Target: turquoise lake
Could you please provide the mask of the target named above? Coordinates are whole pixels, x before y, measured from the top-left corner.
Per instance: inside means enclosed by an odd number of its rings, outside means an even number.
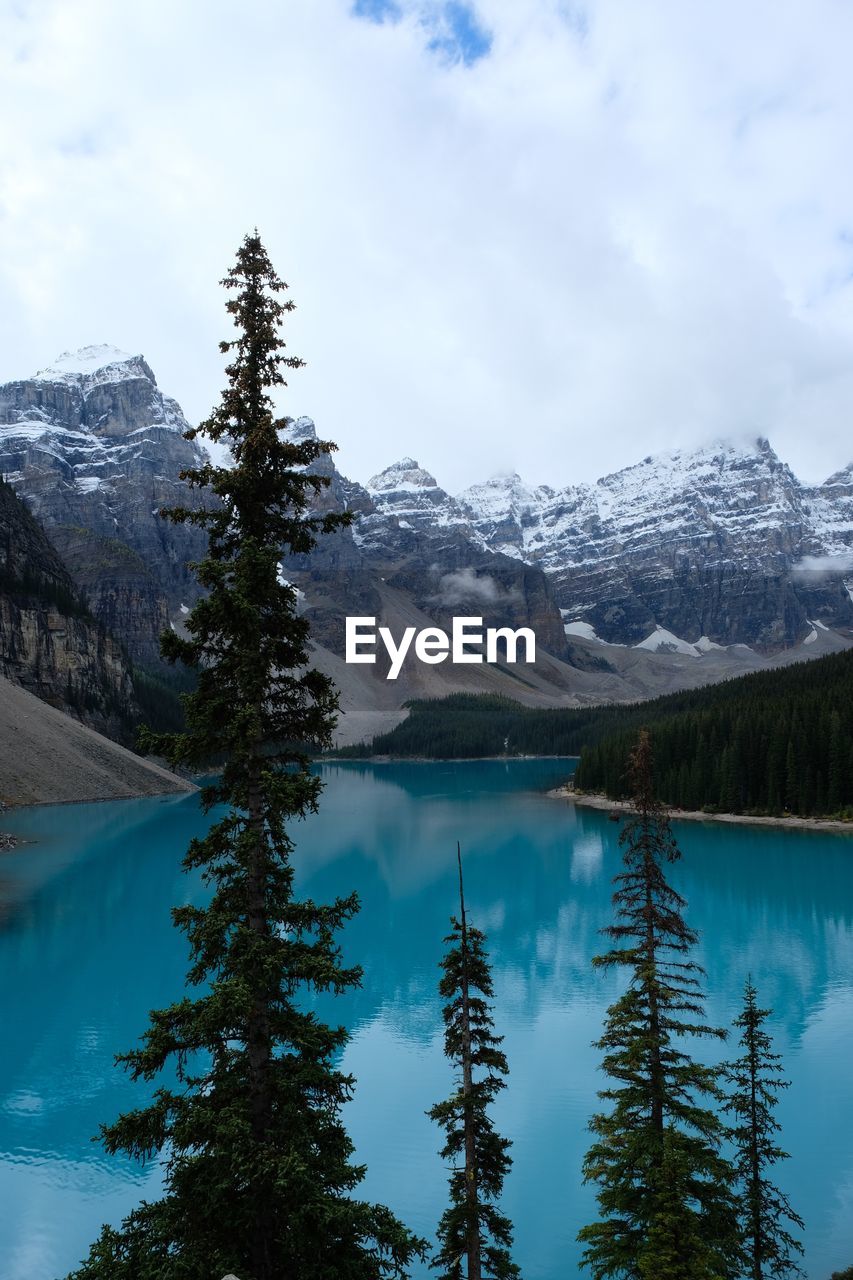
[[[487,932],[495,982],[495,1016],[512,1072],[495,1109],[496,1126],[515,1143],[503,1204],[516,1226],[516,1258],[526,1280],[574,1280],[578,1273],[576,1230],[595,1215],[594,1190],[581,1185],[579,1172],[600,1077],[593,1042],[622,980],[593,972],[590,961],[601,945],[598,932],[610,919],[611,878],[619,870],[618,824],[543,794],[566,775],[568,763],[551,760],[454,764],[330,765],[320,814],[295,827],[299,889],[322,900],[357,888],[363,909],[343,934],[345,959],[364,966],[363,988],[323,1009],[353,1032],[343,1063],[359,1082],[344,1119],[368,1171],[364,1193],[389,1204],[413,1228],[430,1238],[446,1199],[446,1173],[437,1155],[441,1136],[423,1112],[451,1089],[451,1071],[443,1056],[437,968],[456,891],[455,846],[462,842],[470,917]],[[147,1024],[148,1010],[171,1002],[183,990],[185,939],[170,925],[170,906],[203,899],[202,885],[179,870],[186,843],[205,824],[195,796],[16,811],[2,825],[34,843],[0,857],[0,1028],[0,1277],[4,1280],[50,1280],[75,1266],[105,1220],[115,1222],[140,1199],[157,1195],[159,1171],[106,1156],[92,1138],[100,1123],[145,1100],[146,1093],[113,1065],[114,1053],[133,1047]],[[700,931],[710,1020],[726,1026],[738,1010],[744,977],[751,972],[791,1083],[777,1110],[790,1160],[778,1167],[778,1179],[806,1222],[806,1272],[809,1280],[827,1280],[833,1270],[853,1266],[853,836],[682,822],[675,827],[684,856],[670,877],[689,902],[688,921]]]

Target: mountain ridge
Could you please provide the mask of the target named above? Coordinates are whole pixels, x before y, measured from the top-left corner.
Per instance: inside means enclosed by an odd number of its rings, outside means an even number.
[[[189,426],[177,402],[160,391],[152,370],[142,355],[130,355],[104,343],[64,354],[34,376],[0,386],[0,473],[25,496],[35,517],[45,526],[100,623],[120,636],[134,659],[156,665],[159,661],[159,635],[183,604],[192,605],[199,591],[187,564],[204,554],[205,535],[190,526],[175,526],[159,517],[163,505],[195,505],[199,499],[178,478],[179,471],[202,463],[206,456],[199,446],[183,437]]]
[[[444,493],[429,472],[409,458],[391,466],[368,483],[368,491],[383,512],[445,527],[468,527],[485,547],[542,567],[551,580],[559,606],[611,643],[641,643],[658,626],[697,639],[703,635],[718,643],[746,643],[770,650],[798,642],[809,632],[810,614],[821,616],[829,626],[853,626],[850,592],[835,583],[791,580],[802,561],[839,559],[837,574],[853,570],[853,463],[818,486],[803,485],[762,436],[750,443],[723,441],[646,458],[588,484],[560,488],[527,485],[517,473],[494,477],[455,496]],[[752,595],[751,608],[736,617],[714,616],[714,596]],[[685,594],[698,586],[707,600],[699,607],[685,608]],[[782,598],[762,599],[769,581],[778,584]]]
[[[281,566],[311,621],[315,642],[343,682],[354,674],[342,663],[344,615],[376,616],[379,622],[409,617],[445,627],[453,613],[482,615],[487,626],[532,626],[547,660],[536,680],[536,699],[630,700],[671,687],[718,679],[774,656],[809,655],[853,642],[853,463],[817,486],[803,485],[762,436],[751,442],[724,440],[643,459],[590,483],[532,486],[511,472],[450,495],[415,457],[405,456],[361,484],[339,472],[331,455],[313,464],[330,482],[317,496],[317,511],[350,510],[357,515],[352,527],[322,538],[310,557],[293,557]],[[204,553],[204,534],[162,520],[160,507],[200,500],[177,476],[204,458],[176,401],[163,394],[145,358],[102,343],[64,354],[34,377],[0,386],[0,466],[41,519],[100,620],[126,643],[135,659],[156,662],[159,633],[170,624],[179,628],[199,593],[188,564]],[[358,696],[385,706],[384,672],[377,667]],[[311,418],[288,419],[294,440],[317,434]],[[449,669],[430,674],[430,696],[438,696]]]

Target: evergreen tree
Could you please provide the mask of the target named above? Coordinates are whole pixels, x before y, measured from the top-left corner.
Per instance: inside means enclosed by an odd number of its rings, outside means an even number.
[[[329,743],[337,699],[330,679],[308,666],[307,622],[297,614],[295,591],[280,579],[281,555],[309,552],[318,535],[346,523],[348,516],[310,514],[310,500],[326,482],[308,469],[333,444],[289,441],[270,394],[301,361],[286,354],[278,326],[292,306],[256,232],[246,237],[223,283],[238,336],[220,347],[231,355],[222,402],[195,432],[230,445],[234,468],[206,464],[183,475],[190,485],[213,496],[207,507],[170,510],[170,519],[206,527],[210,546],[196,573],[206,593],[187,619],[187,638],[168,631],[161,642],[164,656],[197,672],[197,687],[185,696],[186,732],[145,736],[145,744],[179,766],[200,771],[217,759],[223,770],[201,793],[204,809],[227,806],[204,837],[191,841],[183,866],[200,872],[213,893],[208,907],[180,906],[172,914],[190,943],[189,993],[171,1007],[153,1012],[141,1046],[120,1058],[134,1079],[155,1080],[169,1065],[178,1083],[161,1082],[150,1105],[124,1115],[101,1132],[108,1152],[125,1151],[143,1161],[160,1154],[165,1168],[164,1196],[133,1211],[118,1230],[105,1228],[76,1277],[89,1280],[208,1280],[231,1271],[244,1280],[368,1280],[401,1275],[421,1246],[386,1208],[360,1201],[353,1195],[363,1175],[339,1116],[354,1082],[334,1065],[347,1037],[343,1028],[325,1025],[309,1005],[312,992],[341,992],[359,983],[360,970],[344,967],[334,934],[358,908],[354,894],[326,905],[295,899],[288,821],[316,810],[320,788],[303,745]]]
[[[843,790],[844,758],[844,740],[840,714],[836,708],[832,710],[830,717],[830,725],[828,739],[828,772],[827,809],[830,813],[840,809]]]
[[[495,1132],[487,1109],[504,1085],[508,1067],[489,1011],[493,990],[484,933],[467,923],[460,849],[457,845],[459,876],[460,915],[451,919],[450,948],[443,960],[439,992],[444,1000],[445,1052],[458,1071],[457,1089],[449,1099],[434,1106],[427,1114],[445,1129],[446,1141],[440,1155],[453,1163],[449,1179],[451,1204],[442,1216],[438,1229],[440,1248],[432,1264],[446,1280],[511,1280],[521,1273],[511,1259],[512,1224],[496,1207],[512,1160],[508,1153],[511,1143]]]
[[[600,1220],[581,1229],[578,1237],[586,1247],[582,1260],[597,1280],[612,1276],[632,1280],[724,1280],[739,1275],[739,1247],[732,1184],[734,1172],[719,1150],[726,1130],[711,1106],[721,1098],[715,1070],[692,1061],[684,1045],[685,1037],[725,1038],[725,1031],[705,1024],[700,966],[688,956],[698,937],[682,918],[685,901],[667,882],[663,867],[681,857],[665,810],[655,797],[649,732],[642,731],[628,761],[634,813],[620,835],[626,868],[615,880],[616,923],[605,930],[614,947],[593,961],[600,968],[624,967],[629,973],[629,987],[609,1009],[604,1033],[597,1046],[604,1052],[603,1068],[612,1083],[598,1094],[611,1108],[594,1116],[590,1125],[595,1138],[584,1161],[584,1180],[597,1183]]]
[[[781,1077],[780,1055],[772,1052],[772,1040],[763,1026],[770,1011],[758,1007],[756,990],[749,978],[745,985],[743,1010],[734,1025],[741,1030],[740,1045],[743,1055],[725,1067],[723,1071],[733,1090],[725,1108],[734,1118],[731,1135],[737,1150],[736,1169],[742,1191],[741,1208],[741,1232],[747,1253],[750,1280],[772,1280],[804,1274],[794,1258],[794,1254],[803,1254],[802,1246],[783,1225],[786,1220],[802,1230],[804,1223],[791,1207],[787,1198],[767,1177],[768,1168],[788,1155],[775,1144],[774,1135],[781,1129],[773,1114],[779,1091],[789,1085]]]

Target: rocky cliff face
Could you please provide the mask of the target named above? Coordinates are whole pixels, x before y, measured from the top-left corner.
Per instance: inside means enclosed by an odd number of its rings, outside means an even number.
[[[413,458],[404,458],[362,485],[341,476],[330,457],[315,464],[332,482],[318,497],[318,510],[353,510],[358,517],[351,529],[323,538],[314,555],[289,562],[284,571],[301,587],[319,639],[340,654],[346,614],[381,615],[384,587],[408,596],[417,609],[445,627],[454,613],[482,616],[488,625],[534,626],[541,647],[579,665],[590,664],[590,640],[706,652],[708,645],[745,644],[770,654],[806,640],[820,626],[848,633],[853,626],[853,464],[819,486],[803,486],[763,439],[737,444],[727,442],[644,460],[590,484],[530,487],[517,475],[496,477],[453,497]],[[202,460],[201,449],[182,438],[187,425],[177,404],[161,393],[144,359],[98,346],[64,357],[35,377],[0,388],[0,467],[37,512],[98,617],[144,661],[156,660],[160,630],[194,602],[198,590],[186,564],[204,554],[205,534],[162,520],[160,506],[194,501],[177,472]],[[297,438],[315,431],[309,418],[293,420],[289,429]]]
[[[52,705],[67,711],[113,737],[127,737],[129,720],[136,714],[133,686],[125,655],[120,645],[86,612],[72,579],[44,531],[9,486],[0,481],[0,673]]]
[[[67,560],[97,619],[124,639],[135,659],[157,660],[159,634],[169,614],[194,601],[198,590],[187,564],[204,553],[205,535],[188,526],[174,526],[159,515],[161,506],[190,505],[197,499],[177,477],[181,469],[199,465],[204,456],[199,446],[182,438],[188,425],[175,401],[163,395],[146,360],[104,345],[61,356],[53,365],[30,378],[0,387],[0,472],[25,498]]]
[[[352,615],[383,617],[383,587],[404,595],[416,609],[447,630],[455,614],[482,617],[486,626],[533,627],[540,647],[557,656],[568,657],[569,650],[561,618],[546,577],[540,569],[491,551],[455,509],[451,498],[410,458],[370,481],[366,489],[338,474],[331,458],[320,459],[315,468],[330,476],[331,484],[319,497],[318,510],[352,510],[356,517],[350,528],[323,539],[310,557],[288,563],[287,572],[304,591],[316,638],[338,655],[343,652],[345,616]],[[301,418],[290,429],[297,436],[315,432],[311,419]]]
[[[531,626],[536,632],[538,644],[557,657],[570,656],[554,593],[541,567],[504,554],[500,547],[492,547],[468,519],[459,503],[438,486],[433,476],[408,457],[369,480],[367,491],[373,503],[373,516],[360,520],[355,531],[365,553],[381,557],[391,573],[385,575],[390,584],[408,592],[446,629],[455,615],[483,616],[489,626]]]
[[[814,490],[801,485],[764,439],[745,445],[724,444],[649,459],[590,484],[562,489],[528,488],[518,476],[502,477],[468,490],[455,500],[471,527],[490,546],[544,568],[567,619],[592,627],[602,640],[637,645],[659,626],[694,642],[703,636],[722,644],[744,643],[772,651],[805,638],[814,618],[831,627],[853,627],[853,608],[842,578],[853,547],[853,505],[850,468]],[[821,574],[802,569],[809,557],[821,559]]]

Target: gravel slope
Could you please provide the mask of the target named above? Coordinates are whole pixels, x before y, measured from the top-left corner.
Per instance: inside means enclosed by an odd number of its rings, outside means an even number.
[[[0,802],[10,805],[21,805],[99,800],[190,791],[195,789],[193,784],[138,756],[67,716],[4,678],[0,677]]]

